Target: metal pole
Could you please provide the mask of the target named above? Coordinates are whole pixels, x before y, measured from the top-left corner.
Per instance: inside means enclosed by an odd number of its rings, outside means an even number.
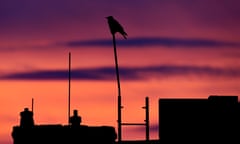
[[[118,125],[118,143],[121,143],[122,139],[122,129],[121,122],[122,124],[121,111],[121,107],[122,109],[121,102],[121,95],[120,80],[119,76],[118,63],[117,55],[116,44],[115,35],[113,34],[112,33],[113,37],[114,52],[115,64],[116,72],[118,88],[118,121],[117,119]]]
[[[118,96],[118,144],[121,144],[122,140],[122,125],[121,110],[121,96]]]
[[[145,100],[146,110],[146,121],[145,119],[146,125],[146,141],[149,141],[149,99],[147,96]]]
[[[32,106],[31,107],[33,113],[34,107],[34,99],[32,97]]]
[[[70,96],[71,92],[70,94],[71,82],[70,84],[71,80],[71,52],[69,52],[69,67],[68,72],[69,70],[68,77],[68,124],[70,124]]]

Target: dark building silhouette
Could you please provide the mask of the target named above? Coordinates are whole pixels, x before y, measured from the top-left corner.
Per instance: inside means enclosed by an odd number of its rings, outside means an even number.
[[[159,140],[141,141],[122,141],[121,144],[148,144],[146,143],[156,144],[160,143],[163,144],[182,143],[186,144],[205,143],[229,143],[234,144],[240,142],[239,136],[240,121],[239,117],[240,111],[240,104],[238,101],[238,96],[210,96],[206,99],[175,99],[171,98],[159,99]],[[21,118],[19,126],[14,126],[13,128],[12,135],[14,144],[51,144],[55,143],[78,144],[92,144],[96,143],[107,144],[117,144],[117,136],[114,127],[108,126],[89,126],[81,124],[81,118],[78,114],[77,110],[74,110],[74,114],[70,119],[70,125],[55,125],[51,124],[43,125],[38,125],[34,124],[33,113],[26,108],[23,112],[20,113]]]
[[[33,116],[32,112],[31,112],[26,109],[21,113],[21,115],[20,126],[14,126],[12,132],[13,144],[61,144],[59,143],[68,144],[92,144],[96,143],[107,144],[114,144],[116,140],[117,136],[114,127],[108,126],[94,126],[80,125],[81,121],[81,117],[77,115],[77,111],[75,110],[71,120],[71,125],[64,125],[58,124],[56,125],[52,124],[40,125],[36,125],[32,123],[34,119],[30,120],[30,116]]]
[[[228,143],[240,143],[239,134],[239,120],[238,116],[240,113],[239,109],[238,96],[209,96],[208,99],[159,99],[159,136],[162,144],[169,143],[186,143],[190,144],[199,143],[217,143],[221,142]]]

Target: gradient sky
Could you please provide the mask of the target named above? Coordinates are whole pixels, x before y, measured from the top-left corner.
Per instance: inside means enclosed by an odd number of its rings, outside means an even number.
[[[117,128],[117,87],[112,42],[112,38],[105,17],[111,15],[115,17],[123,26],[128,34],[127,41],[121,35],[116,34],[119,67],[122,91],[123,115],[123,122],[144,122],[144,110],[140,107],[144,106],[144,98],[149,95],[150,103],[150,118],[151,130],[150,135],[152,139],[158,138],[158,98],[206,98],[210,95],[240,95],[240,11],[239,7],[240,1],[236,0],[123,0],[119,1],[105,0],[0,0],[0,7],[0,101],[1,105],[0,114],[0,144],[12,144],[11,134],[12,126],[19,124],[19,113],[25,107],[31,107],[31,99],[34,98],[34,118],[36,124],[67,124],[68,69],[68,53],[72,52],[72,70],[71,109],[78,109],[84,124],[89,125],[110,125]],[[144,139],[144,131],[142,127],[124,128],[123,139]]]

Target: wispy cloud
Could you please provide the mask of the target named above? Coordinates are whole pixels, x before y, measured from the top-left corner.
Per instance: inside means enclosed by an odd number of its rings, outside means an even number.
[[[227,46],[236,47],[240,46],[240,43],[234,42],[228,42],[224,41],[207,39],[193,38],[179,38],[161,37],[139,37],[135,38],[130,38],[126,40],[122,39],[117,40],[117,46],[134,47],[158,46],[175,47],[225,47]],[[97,46],[108,47],[112,46],[112,41],[110,38],[109,40],[105,39],[95,39],[91,40],[75,41],[70,41],[63,44],[63,45],[72,47],[89,46]]]
[[[159,131],[159,127],[158,123],[155,123],[151,124],[149,128],[151,132],[158,132]],[[143,130],[144,132],[146,128],[144,127],[133,127],[132,130],[142,132]]]
[[[220,68],[204,66],[187,66],[165,65],[158,65],[160,66],[138,67],[120,67],[120,78],[123,80],[144,80],[154,78],[159,79],[179,76],[186,77],[209,77],[216,78],[221,77],[219,78],[228,77],[235,78],[240,77],[240,68]],[[0,79],[15,80],[63,80],[68,79],[68,70],[38,70],[40,71],[35,71],[19,72],[13,73],[6,75],[0,77]],[[71,72],[71,78],[77,80],[115,80],[115,67],[100,67],[98,68],[91,68],[73,69]]]
[[[166,37],[138,37],[134,38],[130,38],[126,40],[124,39],[118,39],[116,40],[117,46],[119,46],[122,48],[144,48],[155,47],[159,48],[163,47],[172,48],[226,48],[230,48],[228,47],[235,48],[239,48],[240,46],[240,42],[230,42],[217,40],[203,39],[182,38]],[[0,51],[3,52],[23,51],[23,50],[27,51],[34,50],[34,51],[41,50],[53,50],[68,47],[79,49],[83,48],[83,49],[96,47],[103,48],[112,48],[113,44],[112,43],[112,39],[93,39],[89,40],[77,40],[61,42],[51,42],[43,44],[41,43],[37,43],[30,45],[24,45],[8,47],[0,47]]]

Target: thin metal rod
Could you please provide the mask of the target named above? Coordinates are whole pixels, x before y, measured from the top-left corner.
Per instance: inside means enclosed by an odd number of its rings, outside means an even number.
[[[120,80],[119,76],[118,61],[117,56],[116,43],[115,36],[116,35],[112,34],[113,38],[114,52],[115,63],[116,73],[117,80],[118,92],[118,121],[117,119],[118,125],[118,143],[121,143],[122,139],[122,129],[121,125],[122,121],[121,114],[121,107],[122,109],[121,102],[121,93]]]
[[[118,62],[117,53],[116,46],[115,35],[113,35],[113,41],[114,47],[114,51],[115,65],[116,70],[117,82],[118,86],[117,84],[118,88],[118,96],[121,96],[121,92],[120,81],[119,75]]]
[[[149,141],[149,99],[147,96],[145,99],[145,103],[146,107],[145,105],[146,115],[146,120],[145,118],[146,126],[146,141]]]
[[[69,63],[68,76],[68,124],[70,124],[70,98],[71,92],[70,94],[71,90],[71,52],[69,52],[69,61],[68,59]]]
[[[118,96],[118,144],[121,144],[122,140],[122,125],[121,110],[121,96]]]
[[[31,107],[33,113],[34,110],[34,99],[32,97],[32,102],[31,105],[32,103]]]

